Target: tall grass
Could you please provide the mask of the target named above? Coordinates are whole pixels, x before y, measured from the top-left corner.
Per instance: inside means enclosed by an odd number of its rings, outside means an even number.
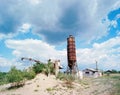
[[[113,88],[113,92],[114,94],[112,95],[120,95],[120,74],[114,74],[110,76],[111,80],[112,78],[114,82]]]
[[[108,89],[110,93],[110,95],[120,95],[120,74],[116,73],[118,74],[111,74],[110,72],[109,77],[107,74],[103,76],[101,80],[102,80],[103,84],[108,84],[108,82],[110,86],[111,84],[111,89]]]
[[[64,81],[66,87],[69,88],[73,88],[73,83],[75,80],[75,76],[71,74],[58,73],[58,74],[56,78]]]

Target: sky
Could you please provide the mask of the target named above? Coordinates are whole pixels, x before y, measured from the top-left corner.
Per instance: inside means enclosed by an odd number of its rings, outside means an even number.
[[[48,58],[53,60],[60,59],[62,65],[66,70],[67,62],[67,37],[72,34],[75,38],[76,47],[77,63],[80,70],[87,68],[95,68],[95,62],[97,61],[99,70],[109,70],[111,69],[120,70],[120,0],[51,0],[0,0],[0,71],[6,72],[10,70],[11,66],[15,66],[19,69],[24,69],[30,66],[35,63],[27,61],[21,61],[21,57],[32,58],[38,60],[42,62],[47,63]]]

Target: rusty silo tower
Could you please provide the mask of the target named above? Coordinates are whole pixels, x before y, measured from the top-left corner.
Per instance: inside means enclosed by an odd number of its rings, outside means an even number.
[[[76,50],[75,43],[75,39],[71,34],[67,39],[67,53],[68,65],[68,69],[70,72],[71,73],[75,73],[77,70],[76,55]]]

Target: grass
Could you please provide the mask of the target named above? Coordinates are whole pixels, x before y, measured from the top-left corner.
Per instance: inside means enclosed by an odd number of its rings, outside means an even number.
[[[76,83],[76,82],[80,84],[81,87],[84,87],[83,90],[84,88],[84,91],[92,90],[90,91],[90,95],[101,95],[107,92],[109,92],[109,94],[107,95],[120,95],[120,74],[110,74],[109,76],[105,75],[101,77],[97,78],[85,78],[82,80],[76,81],[75,77],[72,75],[68,75],[63,73],[59,73],[61,74],[58,74],[57,78],[64,81],[63,82],[64,85],[61,86],[65,87],[69,92],[69,90],[73,90],[75,87],[74,83]],[[53,93],[58,92],[56,91],[61,89],[62,88],[57,89],[56,87],[54,88],[50,87],[45,89],[47,90],[45,91],[48,91],[48,93]],[[38,84],[36,84],[36,89],[34,89],[34,92],[40,91],[37,89],[41,86]],[[79,87],[76,89],[79,89],[78,93],[80,91]],[[94,88],[91,90],[91,87],[95,87]],[[49,94],[52,95],[54,94]],[[56,95],[55,93],[54,95]]]
[[[54,90],[54,88],[47,88],[46,90],[49,92]]]
[[[61,80],[66,81],[64,83],[65,85],[63,86],[67,86],[65,87],[72,89],[70,88],[75,88],[73,87],[73,83],[75,80],[75,76],[71,74],[69,74],[59,73],[56,78]]]
[[[74,88],[73,83],[70,81],[66,81],[65,83],[66,87],[70,89]]]
[[[38,84],[37,87],[40,87]]]
[[[120,74],[113,74],[115,75],[111,75],[110,77],[114,82],[113,87],[113,91],[114,95],[120,95]]]
[[[39,90],[37,89],[33,90],[36,92]]]
[[[96,93],[93,94],[98,95],[99,93],[103,93],[107,91],[111,94],[108,95],[120,95],[120,74],[111,74],[108,76],[104,75],[103,77],[98,78],[94,80],[95,84],[96,82],[100,82],[98,83],[103,85],[107,85],[111,86],[107,88],[100,92]],[[95,92],[96,92],[96,91],[95,90]]]
[[[82,80],[78,81],[81,86],[84,87],[85,92],[86,91],[88,91],[92,88],[94,88],[92,92],[88,92],[90,94],[91,93],[91,95],[101,95],[105,93],[110,93],[107,95],[120,95],[120,74],[110,74],[109,76],[105,75],[101,77],[95,78],[85,78]]]

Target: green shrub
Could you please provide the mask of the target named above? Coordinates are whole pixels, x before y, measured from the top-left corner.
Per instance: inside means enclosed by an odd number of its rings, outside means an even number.
[[[34,78],[36,75],[33,69],[31,69],[28,71],[24,70],[23,73],[23,77],[29,80]]]
[[[50,73],[54,74],[55,73],[53,63],[48,61],[47,67],[50,69]]]
[[[59,72],[56,78],[61,80],[74,81],[75,80],[75,76],[71,74],[65,74],[60,72],[60,74]]]
[[[56,78],[61,80],[65,80],[66,76],[66,74],[59,72]]]
[[[75,76],[71,74],[69,74],[59,73],[56,78],[61,80],[65,81],[65,86],[68,88],[73,88],[73,83],[75,80]]]
[[[54,67],[52,62],[48,62],[47,64],[39,63],[35,63],[33,66],[33,70],[34,70],[36,74],[44,72],[42,73],[44,73],[48,76],[50,74],[54,74]]]
[[[16,69],[16,67],[11,67],[11,70],[8,72],[7,77],[7,81],[11,83],[15,82],[19,82],[23,80],[23,75],[22,71]]]
[[[46,90],[49,92],[55,90],[54,88],[47,88]]]
[[[7,83],[7,78],[6,77],[7,73],[3,72],[0,72],[0,85]]]
[[[36,74],[43,72],[43,71],[45,68],[45,64],[41,63],[35,63],[33,66],[33,70],[34,70]]]
[[[46,63],[44,70],[43,68],[43,72],[48,76],[50,73],[50,69]]]

